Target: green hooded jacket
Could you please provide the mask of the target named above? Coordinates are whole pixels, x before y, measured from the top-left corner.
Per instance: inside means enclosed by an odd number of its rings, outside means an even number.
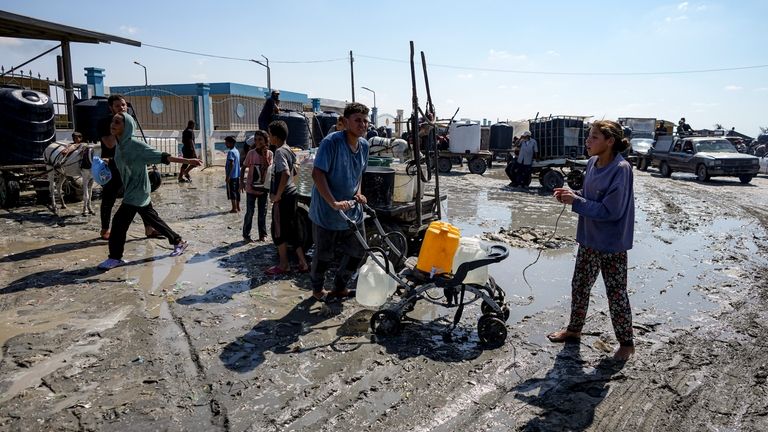
[[[119,137],[119,141],[116,147],[115,162],[122,178],[124,190],[123,203],[138,207],[143,207],[150,204],[150,185],[147,168],[148,164],[169,163],[170,154],[161,152],[153,148],[143,141],[138,139],[133,136],[136,126],[136,121],[128,114],[124,112],[125,126],[123,134]]]

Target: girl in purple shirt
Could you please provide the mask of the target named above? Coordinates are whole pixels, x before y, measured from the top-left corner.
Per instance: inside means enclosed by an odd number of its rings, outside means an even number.
[[[579,245],[572,282],[572,300],[570,320],[567,328],[547,335],[551,342],[565,342],[579,339],[587,313],[590,291],[601,271],[606,287],[611,318],[616,336],[620,346],[614,355],[615,359],[625,361],[634,353],[631,310],[627,290],[627,251],[632,247],[634,223],[634,201],[632,167],[620,154],[629,144],[620,125],[612,121],[602,120],[593,123],[586,144],[590,159],[586,168],[583,189],[578,191],[562,188],[555,189],[554,196],[559,202],[572,205],[572,210],[579,215],[576,240]]]

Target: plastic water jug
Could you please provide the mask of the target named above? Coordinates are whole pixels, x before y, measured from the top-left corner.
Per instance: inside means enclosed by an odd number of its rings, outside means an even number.
[[[397,284],[395,280],[387,274],[385,270],[381,267],[369,256],[359,270],[359,274],[357,282],[356,301],[363,306],[370,307],[378,307],[384,304],[391,295],[395,292]],[[386,258],[379,253],[374,253],[381,263],[385,264]]]
[[[434,275],[451,272],[453,266],[453,259],[459,244],[460,234],[460,230],[456,227],[446,222],[438,221],[433,221],[429,226],[426,232],[419,255],[416,267],[419,270]]]
[[[298,194],[307,196],[311,194],[314,183],[312,176],[312,172],[314,167],[314,162],[315,156],[310,150],[301,161],[298,168],[299,174],[297,180]]]
[[[462,237],[453,260],[453,273],[455,274],[461,264],[472,261],[488,257],[488,253],[482,246],[480,239],[469,237]],[[469,272],[462,283],[469,284],[485,285],[488,281],[488,266],[484,266]]]

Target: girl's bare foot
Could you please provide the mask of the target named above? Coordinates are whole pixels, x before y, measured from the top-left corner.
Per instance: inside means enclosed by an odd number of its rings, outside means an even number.
[[[613,356],[614,360],[623,361],[627,361],[635,352],[634,346],[620,346]]]
[[[549,334],[547,337],[550,341],[554,343],[575,342],[579,341],[581,336],[581,332],[573,332],[566,330],[560,330]]]

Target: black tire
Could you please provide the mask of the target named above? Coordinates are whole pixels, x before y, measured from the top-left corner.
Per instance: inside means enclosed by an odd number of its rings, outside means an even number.
[[[540,182],[543,188],[547,191],[551,191],[557,188],[561,188],[564,184],[564,179],[561,173],[557,171],[553,170],[547,170],[542,172],[540,176]]]
[[[567,182],[569,187],[573,190],[579,190],[583,188],[584,175],[583,171],[577,169],[573,169],[568,173],[567,178]]]
[[[468,167],[470,172],[474,174],[481,175],[485,172],[488,166],[484,158],[478,157],[474,157],[468,161]]]
[[[752,175],[741,175],[740,177],[739,175],[739,180],[742,184],[746,184],[750,183],[754,176]]]
[[[20,195],[20,185],[18,181],[0,176],[0,207],[5,208],[10,208],[15,206],[18,204]]]
[[[703,164],[699,164],[697,167],[696,172],[697,180],[701,182],[704,182],[709,181],[710,177],[707,170],[706,166]]]
[[[452,166],[452,162],[450,158],[446,157],[439,157],[438,160],[438,171],[443,174],[448,173],[451,171]]]
[[[482,344],[491,347],[499,347],[503,345],[507,336],[507,330],[506,325],[502,320],[495,316],[489,315],[482,315],[478,322],[478,336]]]
[[[373,333],[379,336],[394,336],[400,333],[401,329],[400,317],[393,311],[389,310],[379,310],[372,315],[370,322],[370,326]]]
[[[483,315],[491,315],[496,316],[501,319],[505,322],[509,319],[511,313],[509,307],[505,304],[501,304],[500,307],[502,311],[502,315],[503,316],[499,317],[497,312],[492,308],[492,306],[485,302],[481,302],[481,311]]]
[[[671,177],[671,176],[673,172],[672,170],[667,163],[668,162],[662,161],[659,168],[661,176],[667,178]]]

